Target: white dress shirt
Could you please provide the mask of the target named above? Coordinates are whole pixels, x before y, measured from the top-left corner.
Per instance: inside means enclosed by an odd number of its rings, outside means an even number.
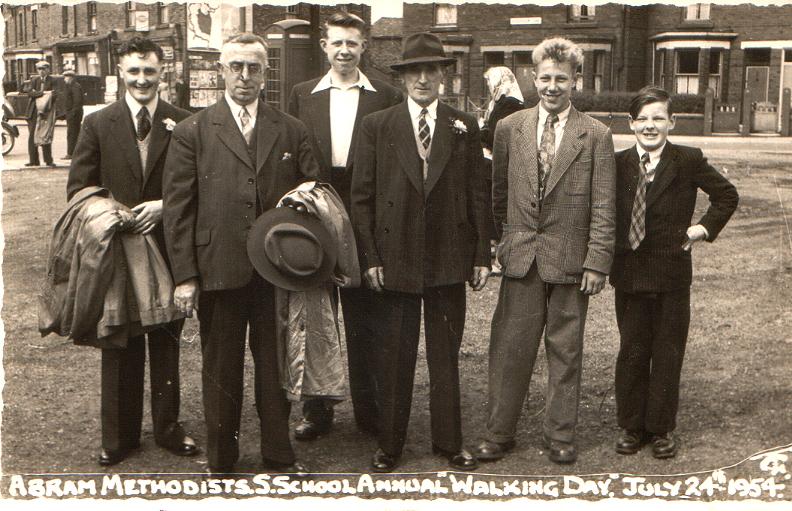
[[[656,174],[655,170],[660,161],[660,157],[665,147],[665,142],[661,147],[648,152],[638,144],[636,144],[637,153],[640,161],[644,154],[648,153],[650,158],[646,166],[648,182],[653,182]]]
[[[567,108],[558,114],[558,120],[555,126],[555,152],[557,155],[571,108],[571,102]],[[541,141],[546,121],[549,114],[540,103],[537,130],[537,148],[541,148]]]
[[[138,120],[137,116],[140,110],[145,107],[148,111],[150,121],[153,127],[153,120],[158,104],[158,98],[157,94],[148,104],[144,105],[135,100],[129,92],[125,92],[125,101],[131,113],[134,128],[136,134],[138,127]]]
[[[240,133],[243,133],[240,117],[240,113],[243,107],[243,106],[236,103],[226,91],[224,94],[227,102],[230,108],[231,112],[240,131]],[[255,127],[257,115],[259,100],[257,97],[254,102],[245,106],[250,116],[250,128],[252,131]]]
[[[329,89],[330,93],[330,118],[332,163],[332,167],[346,167],[349,154],[361,90],[365,89],[377,92],[368,79],[362,72],[358,70],[358,79],[355,83],[348,85],[337,85],[332,82],[330,71],[319,81],[310,94],[314,94]]]
[[[422,109],[425,108],[417,104],[412,98],[408,97],[407,104],[408,102],[408,108],[414,131],[417,139],[419,131],[418,125]],[[437,109],[439,101],[437,99],[430,104],[430,105],[426,107],[428,112],[426,119],[430,132],[430,136],[433,137],[437,116]]]

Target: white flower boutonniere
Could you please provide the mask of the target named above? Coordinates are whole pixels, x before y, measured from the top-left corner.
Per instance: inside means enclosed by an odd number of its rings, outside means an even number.
[[[162,121],[165,125],[167,131],[172,131],[175,127],[177,123],[171,119],[167,118]]]
[[[451,119],[451,127],[454,132],[459,135],[468,133],[467,127],[463,121],[459,119]]]

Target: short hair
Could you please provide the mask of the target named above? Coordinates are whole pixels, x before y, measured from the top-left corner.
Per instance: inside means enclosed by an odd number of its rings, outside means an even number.
[[[253,45],[257,44],[262,45],[264,57],[264,64],[267,65],[268,61],[268,45],[262,37],[249,32],[244,32],[231,37],[225,41],[221,49],[220,62],[225,62],[225,59],[228,46],[233,44],[244,45]]]
[[[673,115],[672,100],[669,94],[664,88],[651,85],[643,88],[632,98],[629,109],[630,116],[634,119],[637,117],[643,107],[649,104],[657,102],[662,102],[666,103],[667,109],[669,116]]]
[[[333,13],[322,25],[321,32],[321,38],[326,39],[328,36],[328,31],[330,26],[334,26],[346,28],[353,28],[358,29],[361,35],[365,39],[367,36],[367,25],[365,21],[355,14],[344,11]]]
[[[566,38],[558,37],[552,37],[544,40],[533,50],[532,55],[533,64],[537,66],[545,60],[552,60],[557,63],[569,63],[572,67],[573,73],[577,72],[578,67],[582,65],[584,61],[584,56],[582,50],[574,43]]]
[[[138,36],[136,36],[129,40],[122,42],[116,50],[116,54],[119,60],[124,56],[134,53],[138,53],[145,54],[154,52],[160,62],[164,59],[164,53],[161,47],[152,40]]]

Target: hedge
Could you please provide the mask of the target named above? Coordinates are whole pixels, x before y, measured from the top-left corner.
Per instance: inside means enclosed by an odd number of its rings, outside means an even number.
[[[577,110],[585,112],[628,112],[631,100],[635,96],[635,92],[611,92],[595,93],[586,91],[582,92],[572,92],[572,102]],[[671,94],[674,113],[704,113],[704,95],[681,94]],[[537,93],[533,92],[525,96],[525,104],[530,107],[535,105],[538,101]]]

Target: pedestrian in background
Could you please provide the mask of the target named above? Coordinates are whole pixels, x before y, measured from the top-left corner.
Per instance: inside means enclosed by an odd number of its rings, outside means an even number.
[[[39,112],[36,103],[36,99],[41,98],[46,91],[51,91],[55,96],[56,81],[50,74],[50,63],[44,60],[42,60],[36,63],[36,68],[38,75],[33,77],[30,82],[23,86],[22,92],[29,96],[30,102],[26,114],[28,126],[28,145],[29,161],[24,166],[40,166],[40,162],[38,150],[39,145],[36,144],[35,137],[39,114],[45,112]],[[41,144],[45,165],[49,167],[55,167],[52,155],[51,143]],[[49,103],[54,108],[54,100]]]
[[[62,92],[63,96],[62,100],[64,115],[67,125],[67,153],[64,159],[71,159],[76,145],[84,113],[83,108],[84,101],[82,88],[75,78],[75,71],[71,68],[66,68],[63,73],[63,88]]]

